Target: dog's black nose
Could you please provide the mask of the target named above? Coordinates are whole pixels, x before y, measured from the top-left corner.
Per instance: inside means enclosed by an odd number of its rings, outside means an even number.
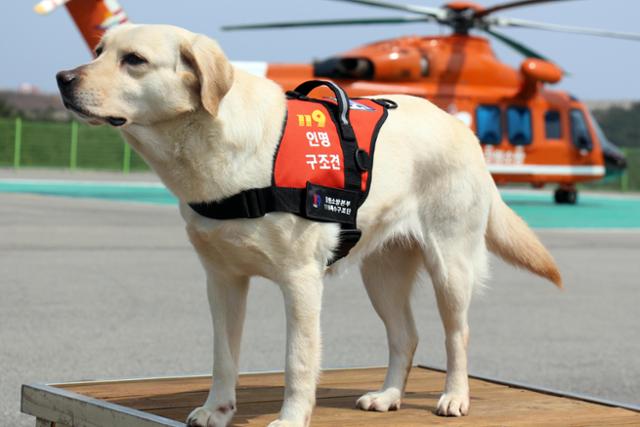
[[[70,89],[77,80],[77,74],[73,71],[62,71],[56,74],[56,79],[60,90],[63,91]]]

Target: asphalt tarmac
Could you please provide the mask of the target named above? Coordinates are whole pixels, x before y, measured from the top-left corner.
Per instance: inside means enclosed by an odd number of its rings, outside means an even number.
[[[19,414],[20,384],[79,380],[207,373],[211,369],[212,335],[204,284],[204,274],[187,240],[176,207],[84,199],[74,199],[21,194],[0,194],[0,426],[33,426],[33,419]],[[483,293],[476,295],[471,310],[470,373],[635,404],[640,404],[640,229],[539,230],[539,235],[555,256],[564,275],[566,290],[562,292],[540,279],[492,259],[492,279]],[[344,275],[327,279],[323,310],[323,367],[386,365],[387,351],[383,325],[371,307],[355,268]],[[279,289],[268,281],[255,279],[251,288],[241,361],[242,371],[281,370],[284,365],[284,311]],[[421,340],[415,361],[432,366],[445,366],[443,334],[430,284],[427,279],[417,288],[414,303]]]

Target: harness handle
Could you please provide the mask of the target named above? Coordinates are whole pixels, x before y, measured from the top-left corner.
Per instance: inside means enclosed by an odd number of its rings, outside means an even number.
[[[342,88],[333,82],[324,80],[309,80],[297,86],[293,91],[287,92],[287,95],[295,97],[302,97],[306,96],[314,89],[321,86],[326,86],[333,92],[336,97],[338,108],[341,133],[344,139],[355,141],[355,134],[349,120],[349,112],[350,108],[349,98]]]

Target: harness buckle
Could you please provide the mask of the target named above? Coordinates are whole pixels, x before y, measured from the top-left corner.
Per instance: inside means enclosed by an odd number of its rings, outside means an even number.
[[[360,148],[356,150],[355,155],[355,161],[356,165],[361,172],[369,171],[370,167],[370,157],[366,151]]]

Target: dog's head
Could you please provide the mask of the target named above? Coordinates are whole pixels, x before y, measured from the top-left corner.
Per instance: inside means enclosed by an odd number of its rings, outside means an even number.
[[[107,32],[96,49],[96,58],[90,63],[71,70],[59,72],[56,77],[64,105],[92,124],[108,123],[114,126],[132,124],[149,125],[174,118],[179,115],[203,108],[213,116],[217,115],[218,105],[231,86],[233,78],[233,69],[216,42],[205,36],[193,33],[177,27],[160,25],[139,25],[125,24]]]

